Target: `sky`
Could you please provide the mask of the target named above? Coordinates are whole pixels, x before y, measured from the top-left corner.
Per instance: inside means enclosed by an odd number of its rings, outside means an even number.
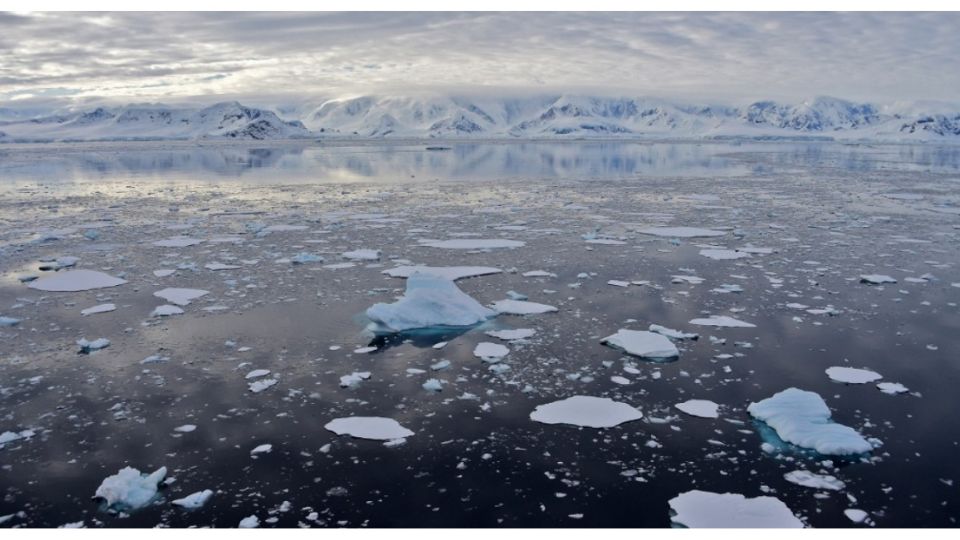
[[[671,98],[693,102],[738,104],[760,99],[797,100],[819,95],[874,102],[956,101],[960,84],[960,13],[381,13],[0,13],[0,107],[129,102],[217,101],[228,98],[260,103],[374,94],[383,95],[420,93],[501,94],[575,92]]]

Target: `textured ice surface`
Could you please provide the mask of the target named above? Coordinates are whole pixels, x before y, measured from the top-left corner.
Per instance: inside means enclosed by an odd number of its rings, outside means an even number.
[[[789,388],[767,399],[750,404],[747,410],[754,417],[761,420],[774,429],[782,440],[801,447],[813,449],[822,454],[829,455],[849,455],[869,452],[872,448],[871,444],[852,428],[830,421],[831,411],[817,393]]]
[[[358,438],[376,440],[389,440],[405,438],[414,435],[414,432],[400,425],[396,420],[382,417],[363,417],[356,416],[352,417],[338,418],[326,424],[325,428],[339,435],[348,435]]]
[[[166,288],[152,294],[155,296],[161,298],[179,306],[185,306],[190,304],[194,300],[210,293],[207,291],[198,289],[180,288]]]
[[[539,314],[559,311],[556,307],[550,305],[533,302],[509,299],[505,299],[493,303],[491,307],[498,313],[514,315],[526,315]]]
[[[823,475],[804,470],[796,470],[784,474],[784,478],[788,481],[794,484],[815,489],[842,490],[845,486],[844,482],[831,475]]]
[[[163,481],[167,473],[166,467],[162,467],[149,474],[143,474],[137,469],[130,467],[125,467],[116,474],[106,478],[96,490],[95,497],[104,499],[108,506],[124,509],[137,509],[147,505],[156,496],[158,489],[158,484]]]
[[[696,318],[689,321],[692,324],[703,326],[728,327],[749,328],[754,328],[756,325],[727,316],[713,316],[705,318]]]
[[[708,229],[691,227],[651,227],[638,230],[640,233],[654,236],[680,238],[711,237],[725,236],[726,232]]]
[[[767,496],[748,498],[740,494],[730,493],[716,493],[697,490],[692,490],[681,494],[669,500],[669,505],[674,514],[670,518],[674,523],[690,528],[802,528],[803,524],[781,500]]]
[[[44,277],[33,281],[27,286],[33,289],[52,292],[74,292],[113,287],[127,283],[126,280],[114,277],[102,272],[82,269],[56,273],[52,276]]]
[[[408,277],[405,295],[396,302],[390,304],[378,303],[367,309],[366,313],[368,317],[387,330],[397,332],[414,329],[449,326],[454,327],[472,326],[495,316],[497,313],[485,307],[468,295],[462,292],[452,280],[433,275],[417,273]]]
[[[607,428],[642,418],[642,413],[632,406],[606,398],[581,395],[537,406],[534,411],[530,413],[530,418],[535,421],[547,424],[567,424],[585,427],[598,428]]]
[[[718,414],[719,405],[713,401],[696,399],[690,400],[676,404],[675,407],[685,413],[694,416],[705,418],[719,418],[719,412]]]
[[[452,239],[448,240],[420,240],[420,244],[424,246],[437,248],[473,250],[480,249],[511,248],[521,247],[526,244],[521,241],[502,239]]]
[[[362,381],[370,378],[372,372],[354,372],[350,374],[340,377],[340,386],[345,388],[358,386]]]
[[[427,274],[445,278],[454,281],[464,278],[500,273],[503,271],[498,268],[478,266],[457,266],[441,267],[419,266],[401,266],[385,270],[382,272],[392,277],[408,278],[415,273]]]
[[[882,375],[870,370],[854,368],[833,366],[825,370],[830,379],[836,382],[852,384],[863,384],[882,379]]]
[[[671,358],[679,356],[679,349],[665,336],[655,332],[620,329],[614,334],[603,338],[601,342],[614,348],[624,351],[628,354],[644,358],[659,359]]]
[[[173,248],[178,247],[187,247],[199,244],[204,240],[183,236],[177,236],[162,240],[153,242],[153,246],[164,247],[169,247]]]

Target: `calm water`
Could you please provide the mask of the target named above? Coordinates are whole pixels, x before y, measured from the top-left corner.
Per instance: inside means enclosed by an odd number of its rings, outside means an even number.
[[[0,516],[20,513],[1,526],[235,526],[245,516],[257,515],[264,526],[670,526],[669,499],[691,489],[777,496],[811,527],[853,526],[842,511],[863,508],[876,526],[956,526],[960,502],[960,426],[949,420],[960,379],[960,217],[960,156],[954,148],[812,144],[453,144],[447,152],[415,146],[297,147],[0,147],[0,315],[22,319],[16,327],[0,327],[0,432],[33,429],[37,435],[0,448]],[[364,309],[402,294],[405,281],[384,276],[382,270],[404,263],[497,266],[504,273],[458,281],[462,290],[486,305],[514,290],[559,308],[558,313],[527,317],[503,316],[459,334],[378,338],[365,329]],[[746,405],[793,386],[819,393],[837,420],[883,443],[868,455],[844,459],[813,455],[788,445],[771,454],[760,448],[772,435],[746,413]],[[646,418],[606,430],[537,424],[527,417],[535,406],[579,394],[607,397],[638,407]],[[148,472],[165,465],[175,479],[148,508],[117,516],[90,499],[102,480],[126,465]],[[40,273],[41,259],[79,256],[78,266],[124,276],[125,286],[75,293],[45,293],[27,288],[18,277]],[[678,342],[679,360],[655,365],[598,344],[619,328],[644,329],[652,323],[701,334],[697,341]],[[402,447],[337,436],[323,428],[333,417],[389,416],[415,432]],[[507,372],[496,374],[471,353],[489,329],[534,328],[538,333],[527,343],[508,343]],[[830,366],[866,367],[910,388],[904,395],[884,395],[874,386],[831,383],[823,371]],[[524,248],[471,252],[422,247],[419,239],[474,236],[525,241]],[[164,287],[190,287],[210,291],[175,318],[149,317]],[[718,227],[728,234],[716,239],[673,240],[642,235],[638,230],[655,225]],[[782,475],[798,469],[835,475],[847,484],[839,493],[791,485]],[[718,262],[698,254],[707,242],[730,248],[752,245],[774,249],[774,253]],[[688,322],[707,313],[731,315],[758,325],[750,330],[697,327]],[[719,420],[684,416],[673,405],[696,397],[721,404]],[[205,508],[188,513],[169,502],[204,488],[217,492]],[[382,261],[342,267],[342,253],[359,247],[383,250]],[[260,393],[249,392],[246,373],[267,368],[279,383]],[[205,240],[196,246],[163,249],[152,242],[182,234]],[[79,338],[110,338],[110,347],[90,355],[77,355]],[[891,274],[899,283],[875,288],[858,281],[866,273]],[[339,377],[364,370],[372,376],[355,388],[340,388]],[[294,266],[285,260],[304,251],[325,261]],[[83,317],[79,310],[110,301],[113,312]],[[299,225],[304,229],[257,234],[263,225]],[[837,311],[829,316],[787,306],[795,303]],[[445,381],[439,394],[421,388],[429,377]],[[677,274],[702,276],[701,285],[672,282]],[[584,235],[620,240],[616,245],[587,244]],[[610,286],[607,280],[643,280],[648,285]],[[272,452],[251,458],[250,449],[272,443]],[[557,277],[524,278],[529,270],[547,270]],[[743,293],[716,292],[722,284],[738,284]],[[236,264],[236,269],[210,271],[212,262]],[[372,354],[352,352],[371,343],[380,348]],[[173,431],[186,423],[198,426],[191,434]],[[168,361],[141,365],[151,354]],[[431,370],[443,358],[451,367]]]

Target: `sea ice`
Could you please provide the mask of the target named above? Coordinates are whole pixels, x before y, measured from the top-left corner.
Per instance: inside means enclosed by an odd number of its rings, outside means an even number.
[[[867,274],[865,275],[860,275],[860,282],[875,285],[885,284],[889,283],[890,284],[897,283],[896,279],[886,275],[876,274]]]
[[[102,272],[82,269],[63,272],[29,282],[28,288],[51,292],[74,292],[113,287],[127,283],[126,280],[114,277]]]
[[[344,252],[341,257],[352,260],[360,260],[375,261],[379,260],[381,256],[381,250],[365,249],[359,249],[351,251]]]
[[[864,511],[860,509],[844,509],[844,515],[851,521],[857,524],[865,522],[868,518],[868,514]]]
[[[423,328],[450,326],[459,327],[475,325],[495,316],[495,312],[483,306],[459,289],[453,281],[435,275],[416,273],[408,277],[405,295],[393,304],[378,303],[367,309],[366,313],[369,318],[388,330],[395,332]]]
[[[600,428],[607,428],[642,418],[642,413],[635,408],[625,403],[617,402],[607,398],[580,395],[557,401],[537,406],[530,414],[530,418],[535,421],[547,424],[568,424],[585,427]]]
[[[796,470],[784,474],[784,478],[788,481],[794,484],[815,489],[824,489],[838,491],[844,489],[845,485],[844,482],[831,475],[822,475],[804,470]]]
[[[376,440],[386,440],[399,439],[414,435],[414,432],[400,425],[396,420],[382,417],[355,417],[336,418],[325,425],[325,428],[339,435],[347,434],[357,438]]]
[[[0,327],[12,327],[18,325],[21,321],[21,319],[13,318],[12,317],[0,316]]]
[[[129,466],[120,470],[117,474],[107,477],[96,490],[95,497],[104,499],[108,507],[114,507],[124,509],[137,509],[147,505],[156,496],[158,489],[158,484],[163,481],[167,473],[166,467],[162,467],[150,474],[143,474],[138,470]]]
[[[185,306],[190,304],[194,300],[210,293],[207,291],[198,289],[180,288],[166,288],[152,294],[155,296],[161,298],[179,306]]]
[[[716,493],[697,490],[691,490],[669,500],[669,505],[674,514],[670,518],[674,523],[690,528],[802,528],[803,524],[782,501],[774,497],[764,496],[749,499],[740,494],[730,493]]]
[[[521,274],[524,277],[543,277],[556,278],[557,274],[541,270],[536,270],[525,272]]]
[[[361,382],[370,378],[372,372],[354,372],[350,374],[340,377],[340,386],[344,388],[353,387],[357,386]]]
[[[278,383],[277,379],[261,379],[248,384],[249,390],[254,393],[259,393],[271,387]]]
[[[503,345],[489,342],[482,342],[477,344],[473,352],[476,357],[488,362],[495,362],[509,354],[510,349]]]
[[[238,524],[238,528],[258,528],[260,524],[259,518],[255,515],[251,515],[242,519]]]
[[[249,372],[245,375],[245,379],[252,379],[262,377],[267,375],[271,373],[271,371],[267,369],[257,369]]]
[[[629,354],[643,358],[660,359],[671,358],[679,356],[679,349],[665,336],[654,332],[620,329],[614,334],[601,339],[601,343],[623,351]]]
[[[690,324],[705,326],[726,327],[752,328],[756,327],[756,325],[727,316],[713,316],[706,318],[696,318],[689,321]]]
[[[102,313],[109,312],[116,310],[116,305],[112,303],[105,303],[81,310],[81,315],[85,316]]]
[[[822,454],[829,455],[846,455],[866,453],[872,450],[872,445],[853,428],[830,421],[831,412],[822,398],[816,393],[792,388],[788,388],[767,399],[750,404],[747,409],[752,416],[764,422],[774,429],[782,440],[801,447],[813,449]]]
[[[419,266],[400,266],[395,268],[384,270],[383,273],[392,277],[407,278],[416,273],[428,274],[454,281],[464,278],[494,274],[503,272],[499,268],[476,266],[459,266],[441,267]]]
[[[664,237],[684,238],[707,237],[713,237],[724,236],[726,232],[707,229],[690,227],[651,227],[638,230],[640,233],[650,235]]]
[[[252,449],[250,452],[251,455],[255,455],[264,453],[268,453],[272,452],[272,444],[261,444]]]
[[[82,338],[75,343],[80,347],[79,354],[88,354],[95,351],[103,349],[109,346],[111,343],[107,338],[99,338],[92,341]]]
[[[176,236],[166,239],[153,242],[153,245],[159,247],[171,247],[176,248],[183,247],[187,247],[199,244],[204,240],[183,236]]]
[[[882,392],[886,394],[893,395],[904,393],[908,392],[910,390],[907,387],[899,383],[889,382],[877,383],[877,388]]]
[[[422,385],[422,389],[432,392],[438,392],[442,391],[443,387],[443,383],[440,379],[432,378],[425,381]]]
[[[217,262],[213,262],[204,265],[205,268],[212,271],[217,271],[238,269],[242,266],[228,264]]]
[[[699,254],[708,258],[716,260],[734,260],[742,258],[748,258],[752,256],[748,253],[726,249],[701,249]]]
[[[693,333],[687,333],[655,324],[651,324],[648,328],[649,332],[654,332],[665,336],[671,339],[682,340],[688,339],[692,340],[696,340],[699,338],[699,334]]]
[[[195,431],[197,426],[192,424],[187,424],[176,427],[173,431],[181,433],[189,433]]]
[[[845,367],[840,367],[834,366],[825,370],[830,379],[837,382],[852,384],[863,384],[882,379],[880,374],[869,370]]]
[[[556,307],[540,303],[516,300],[508,299],[493,302],[492,307],[497,313],[515,315],[524,315],[539,314],[559,311]]]
[[[467,250],[484,249],[509,248],[523,247],[526,243],[519,241],[505,239],[452,239],[448,240],[419,240],[421,246],[448,249],[463,249]]]
[[[212,490],[207,489],[205,490],[193,493],[183,498],[173,500],[172,504],[188,509],[196,509],[205,505],[207,501],[214,495]]]
[[[184,310],[178,306],[170,305],[162,305],[156,307],[150,314],[151,317],[162,317],[178,315],[184,314]]]
[[[716,403],[708,400],[692,399],[690,400],[676,404],[675,407],[685,413],[694,416],[705,418],[719,418],[718,410],[720,406]]]
[[[530,338],[536,334],[536,330],[532,329],[514,329],[510,330],[506,330],[486,331],[486,335],[507,341],[512,341]]]

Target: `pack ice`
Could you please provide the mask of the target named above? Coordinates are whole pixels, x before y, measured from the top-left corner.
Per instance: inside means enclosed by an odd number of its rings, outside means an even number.
[[[830,421],[831,412],[822,398],[816,393],[795,388],[788,388],[767,399],[750,404],[747,409],[752,416],[764,422],[775,430],[781,439],[801,447],[813,449],[822,455],[851,455],[865,453],[872,450],[872,446],[855,429]]]
[[[475,325],[495,316],[497,313],[485,307],[468,295],[462,292],[452,280],[430,274],[414,273],[408,278],[404,296],[396,302],[390,304],[378,303],[367,309],[366,314],[370,319],[389,331],[396,332],[415,329],[450,326],[459,327]]]
[[[107,477],[96,490],[95,497],[104,499],[108,507],[127,509],[137,509],[147,505],[156,496],[158,484],[163,481],[167,473],[166,467],[162,467],[150,474],[143,474],[137,469],[128,466],[120,470],[117,474]]]
[[[355,417],[336,418],[323,427],[339,435],[348,435],[357,438],[376,440],[391,440],[404,438],[414,435],[414,432],[400,425],[396,420],[382,417]]]
[[[530,418],[535,421],[547,424],[567,424],[584,427],[599,428],[607,428],[642,418],[642,413],[631,405],[606,398],[581,395],[537,406],[530,414]]]
[[[676,346],[665,336],[655,332],[620,329],[614,334],[603,338],[600,342],[609,346],[623,351],[631,355],[643,358],[656,359],[665,359],[679,356],[679,352]]]
[[[102,272],[90,270],[72,270],[66,272],[62,272],[32,281],[27,287],[34,289],[51,292],[74,292],[113,287],[128,283],[123,279],[114,277]]]
[[[764,496],[753,498],[748,498],[740,494],[730,493],[716,493],[697,490],[691,490],[669,500],[669,505],[673,513],[670,521],[688,528],[803,528],[803,524],[782,501],[774,497]]]

